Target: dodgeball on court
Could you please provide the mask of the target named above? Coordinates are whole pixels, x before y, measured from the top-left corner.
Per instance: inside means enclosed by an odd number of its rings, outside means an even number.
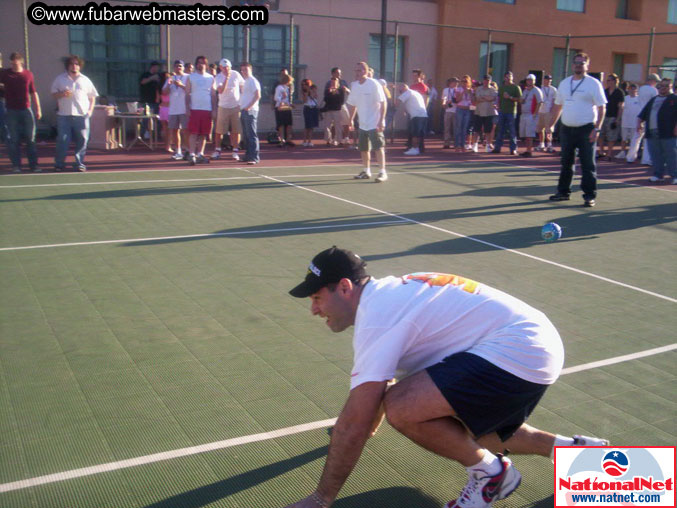
[[[427,271],[459,274],[507,291],[546,313],[557,327],[564,341],[568,372],[549,390],[529,421],[551,431],[605,436],[616,446],[672,445],[675,441],[675,350],[639,355],[674,343],[675,314],[674,239],[675,192],[601,180],[597,208],[585,209],[572,202],[547,203],[557,174],[487,161],[392,165],[386,185],[352,180],[355,166],[257,167],[255,172],[212,164],[192,171],[31,175],[2,178],[3,229],[1,246],[3,287],[0,394],[2,436],[0,505],[11,507],[268,507],[283,506],[313,490],[325,457],[330,426],[346,398],[352,361],[350,332],[334,335],[309,312],[308,303],[290,298],[286,292],[303,276],[311,255],[334,244],[352,248],[364,258],[375,276]],[[384,424],[368,446],[335,506],[441,506],[456,495],[467,479],[461,467],[425,452]],[[513,456],[524,478],[519,490],[496,506],[552,506],[552,464],[544,458]],[[558,242],[546,243],[539,232],[552,221],[564,230]],[[86,469],[71,479],[64,472]],[[604,361],[628,355],[621,364]],[[27,481],[50,476],[45,483]]]

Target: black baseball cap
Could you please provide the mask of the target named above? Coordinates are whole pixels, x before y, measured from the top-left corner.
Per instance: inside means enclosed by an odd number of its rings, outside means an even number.
[[[310,264],[304,281],[288,292],[293,296],[299,298],[303,298],[308,297],[317,292],[324,287],[332,283],[336,283],[345,278],[355,281],[367,276],[365,269],[367,263],[353,252],[333,246],[329,249],[322,251],[313,258]]]

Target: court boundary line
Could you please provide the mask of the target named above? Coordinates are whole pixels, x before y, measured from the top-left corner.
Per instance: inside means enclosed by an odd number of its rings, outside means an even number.
[[[563,264],[513,249],[508,248],[497,244],[459,233],[400,215],[344,198],[306,187],[271,176],[261,175],[265,178],[279,183],[283,183],[289,186],[363,208],[385,215],[396,218],[434,230],[454,236],[492,247],[499,250],[509,252],[570,271],[642,293],[673,303],[677,303],[677,299],[596,274]]]
[[[233,447],[239,445],[268,440],[333,426],[338,418],[331,418],[261,433],[244,436],[173,450],[92,466],[0,484],[0,493],[14,491],[56,482],[139,466]],[[560,376],[647,357],[677,349],[677,343],[647,350],[575,366],[562,370]]]
[[[249,230],[232,232],[212,233],[155,237],[93,241],[25,246],[7,247],[0,248],[0,252],[40,249],[67,247],[99,245],[122,243],[134,243],[160,241],[182,240],[186,239],[209,238],[256,234],[326,229],[361,227],[376,225],[397,224],[409,224],[409,221],[399,220],[391,220],[387,221],[377,221],[356,223],[338,224],[332,224],[320,226],[309,226],[290,228],[277,228],[261,230]]]

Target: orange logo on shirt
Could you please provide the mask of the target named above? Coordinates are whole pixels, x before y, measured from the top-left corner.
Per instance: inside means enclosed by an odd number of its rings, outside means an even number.
[[[472,294],[478,293],[479,283],[473,280],[452,274],[433,273],[420,272],[403,276],[405,283],[409,280],[426,283],[431,286],[443,286],[450,285],[461,288],[462,290]]]

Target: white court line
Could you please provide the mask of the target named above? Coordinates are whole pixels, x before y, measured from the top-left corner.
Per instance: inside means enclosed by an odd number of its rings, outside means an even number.
[[[280,429],[273,431],[230,439],[174,450],[93,466],[68,471],[0,484],[0,493],[18,490],[45,484],[58,482],[142,465],[224,449],[244,444],[268,440],[314,430],[333,426],[337,419],[333,418]],[[562,370],[562,375],[574,373],[650,356],[677,349],[677,343],[670,345],[577,366]]]
[[[95,241],[66,243],[11,247],[0,248],[0,251],[12,251],[49,248],[84,246],[123,243],[131,243],[174,240],[204,238],[225,237],[242,235],[296,231],[315,230],[339,228],[345,228],[378,225],[395,224],[406,224],[410,221],[398,220],[389,220],[387,221],[379,221],[356,223],[337,224],[318,226],[312,226],[289,228],[283,228],[260,230],[252,230],[229,232],[156,237],[126,239]]]
[[[288,185],[292,187],[310,192],[346,203],[350,204],[405,221],[461,238],[466,239],[501,250],[509,252],[580,274],[584,275],[632,290],[653,296],[673,303],[677,303],[677,299],[670,297],[612,279],[579,269],[543,258],[512,249],[470,236],[465,235],[446,229],[386,211],[360,203],[286,181],[278,178],[265,175],[260,175],[267,179]]]

